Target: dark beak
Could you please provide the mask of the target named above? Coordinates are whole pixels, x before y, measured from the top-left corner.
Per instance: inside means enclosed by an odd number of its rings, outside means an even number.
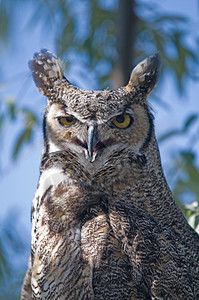
[[[97,125],[98,124],[92,123],[88,126],[87,133],[87,140],[88,152],[88,156],[90,160],[90,162],[93,162],[95,159],[95,155],[94,151],[97,143],[98,142]]]

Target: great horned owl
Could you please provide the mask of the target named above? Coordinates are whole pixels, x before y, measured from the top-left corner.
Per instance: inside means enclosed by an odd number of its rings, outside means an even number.
[[[22,299],[113,299],[199,299],[199,237],[188,224],[177,206],[165,179],[162,169],[154,131],[153,117],[146,99],[157,80],[160,61],[159,56],[156,54],[139,63],[133,70],[128,85],[115,90],[93,91],[82,90],[74,86],[64,77],[61,61],[53,54],[45,49],[36,54],[30,64],[34,80],[38,88],[48,99],[43,121],[44,145],[40,169],[40,177],[32,208],[32,237],[30,261],[22,292]]]

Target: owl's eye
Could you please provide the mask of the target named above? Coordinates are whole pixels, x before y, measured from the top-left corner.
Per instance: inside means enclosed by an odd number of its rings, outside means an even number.
[[[131,115],[124,114],[120,114],[122,115],[119,115],[115,117],[114,117],[112,121],[115,126],[121,129],[124,129],[130,126],[132,122],[132,120],[130,116]]]
[[[75,118],[71,115],[69,115],[65,117],[59,117],[58,120],[60,124],[66,127],[67,127],[75,123]]]

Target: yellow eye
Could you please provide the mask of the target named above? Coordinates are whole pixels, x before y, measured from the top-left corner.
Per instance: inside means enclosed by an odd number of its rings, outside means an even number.
[[[75,123],[75,118],[71,115],[67,115],[69,116],[63,117],[58,118],[59,123],[64,126],[67,127]]]
[[[120,115],[119,115],[115,117],[114,117],[112,121],[115,126],[121,129],[124,129],[130,126],[132,122],[132,120],[130,116],[131,115],[124,114],[124,115],[122,114]]]

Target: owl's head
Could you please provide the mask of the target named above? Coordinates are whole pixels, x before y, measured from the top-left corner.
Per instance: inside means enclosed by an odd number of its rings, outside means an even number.
[[[80,89],[74,86],[64,77],[63,73],[62,64],[59,58],[47,50],[43,50],[39,53],[35,53],[33,60],[29,64],[33,74],[34,80],[40,92],[48,97],[48,103],[44,117],[44,137],[45,151],[50,153],[58,151],[62,151],[69,150],[76,155],[82,164],[96,166],[99,164],[104,164],[111,156],[114,160],[118,153],[130,153],[128,152],[140,153],[150,141],[150,137],[153,124],[152,117],[146,99],[157,81],[160,59],[158,54],[151,56],[140,63],[133,69],[128,85],[115,90],[91,91]]]

